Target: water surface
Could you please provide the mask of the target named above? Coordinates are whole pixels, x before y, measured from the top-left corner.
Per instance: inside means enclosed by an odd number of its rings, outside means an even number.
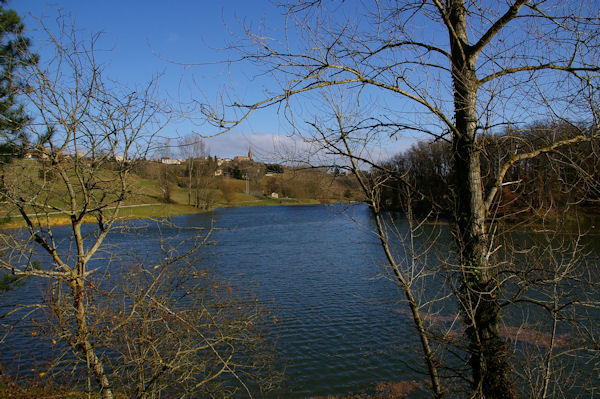
[[[380,382],[427,381],[427,377],[414,370],[422,368],[418,339],[402,300],[403,294],[390,278],[369,210],[365,205],[327,205],[227,208],[199,214],[178,216],[171,219],[176,226],[210,229],[212,225],[211,245],[199,249],[199,267],[209,269],[243,291],[254,291],[273,314],[275,320],[268,333],[277,340],[280,366],[285,369],[285,382],[280,390],[268,396],[295,398],[369,392]],[[105,246],[111,254],[134,253],[141,259],[160,256],[158,249],[162,238],[171,238],[175,244],[183,241],[199,230],[161,226],[145,221],[131,221],[126,224],[133,229],[127,233],[115,231],[108,238]],[[20,322],[4,340],[0,352],[0,362],[12,372],[21,375],[35,375],[36,370],[44,370],[44,359],[52,358],[56,349],[38,336],[33,336],[27,322]],[[36,303],[44,289],[41,281],[31,280],[27,285],[0,296],[0,309],[5,310],[15,303]],[[452,257],[446,245],[448,237],[445,226],[439,226],[443,237],[434,249],[440,257]],[[428,278],[426,294],[439,295],[442,277]],[[64,240],[63,251],[68,250],[69,227],[55,228],[56,239]],[[105,257],[99,256],[91,265],[113,268],[119,262],[107,263]],[[406,229],[406,220],[398,219],[399,229]],[[506,317],[508,323],[521,323]],[[529,241],[536,237],[527,232]],[[401,252],[399,245],[393,249]]]

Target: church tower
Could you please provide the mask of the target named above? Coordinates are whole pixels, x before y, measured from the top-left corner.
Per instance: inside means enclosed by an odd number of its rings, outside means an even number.
[[[252,151],[250,146],[249,148],[248,157],[250,161],[254,160],[252,158]]]

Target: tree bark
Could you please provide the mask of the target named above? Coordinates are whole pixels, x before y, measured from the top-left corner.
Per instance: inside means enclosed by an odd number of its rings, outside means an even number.
[[[112,391],[101,360],[95,353],[94,349],[89,339],[89,333],[86,320],[85,286],[86,278],[86,262],[80,223],[74,220],[72,226],[78,253],[78,257],[77,268],[75,272],[76,276],[71,283],[71,288],[73,295],[75,314],[77,329],[76,338],[72,345],[77,350],[84,356],[87,362],[87,368],[92,371],[96,380],[100,387],[100,391],[102,399],[113,399]]]
[[[447,13],[450,35],[454,92],[455,122],[456,130],[452,137],[455,180],[455,239],[457,243],[461,283],[459,299],[465,325],[469,348],[474,390],[477,396],[483,398],[515,398],[516,394],[510,376],[512,369],[509,362],[508,347],[499,333],[501,321],[499,294],[494,271],[487,258],[488,240],[486,229],[486,213],[480,163],[480,151],[477,138],[477,92],[478,82],[475,70],[478,55],[468,45],[465,0],[449,0]]]
[[[88,338],[88,333],[85,315],[86,306],[85,308],[84,278],[80,276],[75,281],[72,286],[74,297],[74,304],[76,313],[77,331],[77,337],[73,346],[85,357],[88,364],[88,369],[92,371],[96,380],[100,387],[100,391],[102,399],[113,399],[112,391],[101,360],[97,356]]]

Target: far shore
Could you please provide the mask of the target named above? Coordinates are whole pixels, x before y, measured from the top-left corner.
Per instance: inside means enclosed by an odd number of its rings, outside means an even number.
[[[218,203],[209,209],[205,210],[192,206],[176,203],[159,203],[122,205],[119,214],[119,220],[148,219],[153,219],[171,217],[180,215],[209,212],[218,208],[261,206],[276,206],[285,205],[289,206],[300,205],[317,205],[321,204],[339,202],[339,200],[329,200],[282,198],[280,199],[268,198],[227,203]],[[27,227],[25,222],[19,214],[7,215],[0,223],[0,230],[17,229]],[[51,226],[61,226],[70,224],[70,217],[61,212],[49,212],[47,216]],[[97,221],[90,215],[83,219],[83,223],[94,223]],[[46,214],[39,213],[39,218],[44,220],[45,225]],[[34,221],[35,215],[30,215]]]

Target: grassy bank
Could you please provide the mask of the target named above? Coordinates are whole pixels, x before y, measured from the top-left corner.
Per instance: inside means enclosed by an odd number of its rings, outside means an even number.
[[[197,208],[180,204],[139,204],[134,207],[128,207],[120,209],[119,214],[119,218],[123,220],[133,219],[169,217],[184,214],[198,213],[200,211]],[[22,217],[14,215],[4,217],[0,223],[0,229],[6,229],[25,228],[26,224]],[[51,226],[70,225],[70,219],[67,215],[61,214],[49,214],[48,219]],[[39,222],[45,225],[46,221],[46,215],[40,215],[39,220],[31,216],[34,223]],[[84,223],[95,223],[96,221],[91,215],[83,219]]]
[[[178,215],[203,212],[205,209],[187,205],[190,197],[194,199],[198,196],[200,203],[206,205],[211,209],[222,207],[249,206],[302,205],[344,200],[338,191],[336,195],[326,190],[317,190],[311,195],[305,190],[299,190],[305,186],[316,185],[317,181],[305,181],[306,176],[299,176],[289,171],[280,175],[264,178],[262,183],[253,182],[254,194],[245,192],[248,188],[245,181],[228,177],[210,177],[207,183],[199,190],[188,192],[187,181],[180,175],[183,171],[175,168],[168,183],[153,174],[157,174],[163,166],[157,163],[145,162],[143,168],[138,168],[128,175],[126,182],[128,194],[121,204],[118,217],[123,220],[131,219],[160,218]],[[34,224],[44,225],[70,225],[70,216],[57,210],[68,209],[72,206],[67,203],[69,196],[65,183],[55,174],[48,174],[48,166],[44,162],[31,160],[15,160],[4,166],[6,175],[13,177],[13,187],[19,187],[24,193],[14,192],[13,196],[23,195],[23,198],[30,198],[31,203],[23,208]],[[93,207],[103,203],[109,205],[118,201],[119,187],[115,179],[115,174],[109,169],[101,169],[96,172],[101,183],[93,194],[100,203],[91,202]],[[0,200],[0,229],[26,228],[26,224],[14,205]],[[287,191],[286,195],[300,198],[275,198],[257,195],[258,192],[278,192],[273,187],[266,187],[267,183],[273,186],[285,186]],[[82,220],[86,223],[96,223],[95,216],[91,213]],[[78,192],[75,200],[83,202],[83,194]],[[333,199],[318,200],[314,196]],[[289,185],[293,186],[296,190],[289,190]],[[111,207],[106,209],[108,216]]]
[[[196,207],[175,203],[170,204],[142,204],[130,205],[120,209],[119,216],[120,220],[159,218],[169,217],[186,214],[206,212]],[[253,200],[247,200],[236,202],[216,203],[214,208],[236,207],[241,206],[263,206],[294,205],[316,205],[324,202],[314,199],[298,199],[286,198],[282,199],[262,198],[256,198]],[[27,227],[23,218],[13,213],[6,216],[0,220],[0,229],[14,229]],[[70,218],[62,214],[49,214],[48,219],[51,226],[70,225]],[[93,217],[89,216],[84,219],[84,223],[94,223],[97,221]],[[46,224],[46,215],[40,215],[39,223]],[[32,217],[32,221],[36,222],[36,218]]]
[[[258,199],[227,203],[219,204],[215,207],[226,207],[249,206],[265,206],[288,205],[314,205],[323,203],[324,202],[314,199],[306,199],[284,198],[280,199],[268,198],[256,198]]]

